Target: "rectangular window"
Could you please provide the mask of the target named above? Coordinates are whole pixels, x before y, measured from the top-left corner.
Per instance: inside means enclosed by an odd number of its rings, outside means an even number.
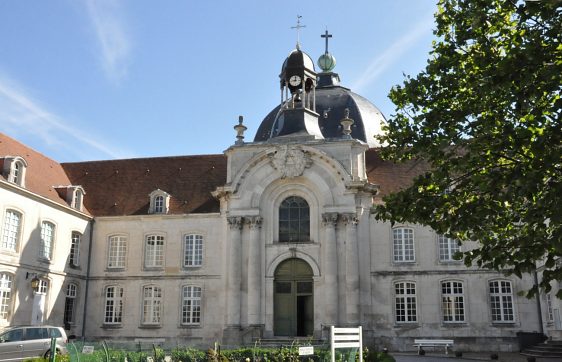
[[[16,251],[19,238],[21,217],[21,214],[13,210],[7,210],[5,215],[3,235],[2,242],[2,248],[11,251]]]
[[[70,325],[74,320],[74,313],[76,304],[77,290],[77,286],[74,284],[68,284],[66,294],[64,312],[63,320],[65,325]]]
[[[460,251],[460,247],[458,241],[454,239],[446,237],[442,235],[438,235],[439,251],[439,261],[455,261],[454,256],[456,253]]]
[[[394,254],[393,252],[395,262],[411,262],[415,261],[414,242],[414,238],[413,229],[407,228],[397,228],[393,230],[393,246]]]
[[[74,266],[78,266],[79,264],[79,255],[81,239],[82,235],[80,233],[76,232],[72,232],[71,237],[71,245],[69,259],[69,265]]]
[[[183,266],[188,267],[201,266],[203,259],[203,235],[186,235],[184,239],[184,259]]]
[[[553,322],[554,320],[554,316],[552,302],[551,294],[549,293],[547,293],[546,295],[545,293],[547,312],[547,321],[549,322]]]
[[[184,286],[182,294],[182,324],[189,325],[196,325],[200,324],[201,318],[201,296],[202,292],[200,287],[190,286]]]
[[[463,285],[461,282],[451,281],[447,281],[441,283],[442,289],[442,299],[443,321],[447,323],[463,322],[465,321],[464,298]]]
[[[163,267],[164,263],[164,237],[159,235],[149,235],[146,237],[145,258],[145,267]]]
[[[127,238],[124,236],[112,236],[109,238],[108,253],[108,268],[125,268],[126,255],[127,249]]]
[[[396,323],[412,323],[417,322],[416,288],[415,283],[407,282],[400,282],[395,284],[395,303]]]
[[[491,281],[489,284],[491,313],[493,322],[514,322],[514,313],[513,298],[511,282],[507,281]]]
[[[11,309],[12,283],[12,277],[10,274],[2,273],[0,276],[0,318],[6,320],[9,318]]]
[[[123,288],[116,286],[111,286],[106,288],[105,297],[105,311],[104,324],[118,324],[122,323],[123,301]]]
[[[52,251],[54,239],[54,235],[55,227],[53,223],[47,222],[43,222],[41,228],[41,247],[39,256],[44,259],[51,260],[52,255]]]
[[[161,323],[162,301],[162,292],[161,288],[154,286],[147,286],[143,288],[143,300],[142,323],[145,324],[157,325]]]
[[[156,196],[154,199],[154,213],[163,213],[164,211],[164,197],[162,196]]]

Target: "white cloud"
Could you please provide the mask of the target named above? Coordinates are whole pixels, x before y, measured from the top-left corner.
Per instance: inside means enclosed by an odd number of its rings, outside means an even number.
[[[119,0],[88,0],[86,3],[87,10],[96,34],[101,50],[101,59],[104,70],[109,78],[115,82],[119,82],[127,76],[131,46],[131,42],[130,37],[126,30],[125,23]]]
[[[124,152],[118,151],[107,145],[94,139],[90,136],[73,127],[69,126],[69,122],[66,121],[42,107],[17,86],[5,79],[0,79],[0,128],[12,134],[28,134],[36,137],[53,149],[64,149],[75,153],[84,151],[84,147],[93,149],[97,153],[101,153],[113,158],[120,158],[125,156]],[[80,150],[76,149],[76,144],[79,144]]]
[[[424,36],[433,28],[434,24],[433,14],[429,17],[423,17],[422,20],[417,23],[416,26],[406,33],[390,46],[372,60],[366,70],[360,75],[358,80],[351,87],[354,91],[359,92],[369,85],[391,65],[419,39]]]

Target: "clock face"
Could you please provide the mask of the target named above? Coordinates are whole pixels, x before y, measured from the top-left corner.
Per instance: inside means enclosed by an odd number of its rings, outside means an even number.
[[[289,80],[289,84],[292,86],[297,86],[301,84],[301,78],[297,75],[292,75]]]

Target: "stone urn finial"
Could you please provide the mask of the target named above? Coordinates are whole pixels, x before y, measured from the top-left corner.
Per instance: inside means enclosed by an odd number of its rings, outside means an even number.
[[[343,128],[342,131],[344,140],[345,139],[351,139],[351,127],[354,123],[353,119],[349,118],[349,108],[345,108],[344,113],[344,117],[340,122]]]
[[[247,127],[243,125],[243,117],[241,114],[239,117],[239,123],[233,127],[237,133],[236,138],[237,139],[235,142],[236,145],[240,145],[244,144],[244,133],[247,129]]]

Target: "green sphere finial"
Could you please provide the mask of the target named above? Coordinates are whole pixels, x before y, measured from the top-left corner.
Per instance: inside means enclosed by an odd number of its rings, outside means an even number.
[[[319,57],[318,62],[319,67],[321,68],[323,72],[328,72],[332,71],[335,67],[336,63],[336,60],[334,56],[327,52],[325,53]]]

